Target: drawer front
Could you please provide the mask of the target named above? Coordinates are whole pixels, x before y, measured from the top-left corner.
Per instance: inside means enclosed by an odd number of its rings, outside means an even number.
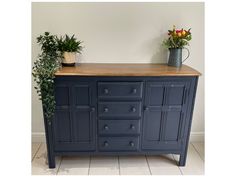
[[[102,135],[123,135],[136,134],[140,134],[140,121],[138,120],[99,120],[98,128],[99,130],[99,134]]]
[[[143,87],[143,83],[141,82],[99,82],[98,85],[98,98],[101,99],[123,99],[127,98],[132,99],[141,99],[142,97]]]
[[[139,148],[139,138],[137,137],[100,137],[98,141],[99,145],[99,150],[102,151],[137,151]]]
[[[125,117],[133,118],[137,117],[141,117],[141,102],[99,102],[98,105],[98,113],[99,117],[114,117],[118,118]]]

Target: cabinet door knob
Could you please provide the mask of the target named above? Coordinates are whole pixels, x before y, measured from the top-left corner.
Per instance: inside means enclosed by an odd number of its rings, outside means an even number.
[[[104,90],[105,95],[106,94],[110,93],[109,92],[109,91],[106,87]]]
[[[108,125],[104,125],[104,130],[108,130],[109,129]]]
[[[137,93],[137,89],[135,88],[132,89],[132,94],[136,94]]]
[[[95,111],[95,107],[91,107],[91,112],[94,112]]]
[[[130,126],[130,129],[134,130],[135,128],[135,127],[132,123]]]
[[[134,107],[132,107],[131,110],[132,112],[136,112],[136,108]]]
[[[144,109],[144,111],[148,111],[149,109],[149,107],[145,106]]]
[[[131,147],[134,147],[134,142],[132,141],[130,141],[129,144]]]
[[[104,144],[105,147],[109,147],[107,146],[109,145],[107,141],[105,141]]]
[[[108,112],[109,109],[106,107],[104,108],[104,112]]]

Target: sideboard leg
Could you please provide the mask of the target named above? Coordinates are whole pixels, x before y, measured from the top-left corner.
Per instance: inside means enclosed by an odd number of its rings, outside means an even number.
[[[48,121],[45,115],[44,116],[44,122],[45,132],[46,138],[47,152],[47,156],[48,164],[49,168],[55,168],[55,156],[53,146],[53,134],[52,130],[53,130],[52,124],[53,123]],[[43,111],[44,113],[44,108]]]
[[[47,150],[47,159],[49,168],[55,168],[55,157],[53,149],[52,134],[51,129],[51,125],[52,124],[46,126],[46,134]]]
[[[52,156],[48,155],[48,164],[49,168],[55,168],[55,156],[50,155]]]
[[[186,153],[180,154],[179,161],[179,166],[185,166],[186,163],[187,153],[188,152],[184,152]]]

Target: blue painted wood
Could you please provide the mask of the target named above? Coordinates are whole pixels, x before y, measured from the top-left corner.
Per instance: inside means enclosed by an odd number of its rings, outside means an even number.
[[[140,120],[99,120],[98,125],[98,133],[101,135],[111,135],[115,136],[115,135],[119,136],[124,135],[135,135],[140,134]]]
[[[56,151],[54,152],[55,156],[90,156],[108,155],[108,156],[110,155],[114,156],[115,155],[127,155],[125,156],[134,155],[152,155],[169,154],[174,154],[178,155],[182,152],[178,149],[169,149],[163,150],[165,149],[162,149],[158,150],[148,150],[126,151],[99,151],[93,151],[89,152],[85,151]]]
[[[92,98],[96,91],[96,89],[93,83],[87,82],[68,82],[66,86],[62,82],[62,86],[59,81],[55,88],[56,98],[56,109],[54,121],[54,143],[55,145],[54,150],[57,151],[67,150],[68,151],[74,150],[81,151],[93,151],[96,149],[95,136],[95,102]]]
[[[126,117],[131,118],[140,118],[141,116],[141,102],[112,102],[108,101],[110,102],[99,102],[98,105],[98,116],[103,118],[107,118],[111,117],[116,118],[122,118]]]
[[[54,118],[51,125],[45,124],[49,164],[50,169],[55,167],[55,156],[62,155],[126,155],[149,154],[161,154],[172,153],[180,155],[179,163],[180,167],[186,164],[187,149],[191,127],[193,109],[198,77],[90,77],[68,76],[58,76],[55,80],[56,109]]]
[[[137,151],[139,146],[139,138],[137,137],[99,137],[98,142],[98,147],[100,151]]]
[[[142,98],[143,84],[142,82],[99,82],[98,85],[98,98],[101,99],[111,99],[115,100],[118,99],[118,100],[122,99],[126,99],[128,98],[129,100],[136,99],[140,99]]]
[[[44,123],[46,138],[47,152],[48,164],[49,168],[55,168],[56,163],[55,162],[55,152],[53,148],[54,148],[53,141],[54,137],[53,136],[53,124],[49,123],[45,115],[44,116]],[[44,113],[44,108],[43,111]]]
[[[187,103],[188,107],[186,115],[186,123],[183,136],[183,148],[182,146],[181,151],[179,159],[179,166],[185,166],[186,162],[188,147],[190,135],[192,120],[193,113],[195,101],[196,94],[198,81],[198,77],[193,77],[192,80],[190,89],[188,93],[188,95],[189,99]]]
[[[176,82],[165,81],[147,82],[146,84],[145,105],[143,129],[142,146],[143,149],[159,149],[166,148],[164,149],[175,148],[181,148],[182,144],[182,135],[185,121],[186,109],[187,91],[189,90],[190,82],[186,81],[185,82],[183,78],[182,81]]]

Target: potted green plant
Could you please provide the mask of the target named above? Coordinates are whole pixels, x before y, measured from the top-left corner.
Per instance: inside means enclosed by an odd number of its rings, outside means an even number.
[[[169,49],[170,54],[169,55],[168,65],[170,66],[181,67],[183,62],[189,57],[189,50],[184,46],[189,45],[188,40],[189,42],[192,38],[192,36],[190,30],[192,29],[186,30],[182,29],[180,30],[176,30],[174,25],[173,30],[168,30],[168,39],[164,40],[163,43],[164,46]],[[188,56],[182,62],[182,49],[186,49],[188,52]]]
[[[63,58],[62,59],[62,65],[67,66],[73,66],[75,65],[76,57],[76,53],[81,53],[81,52],[83,48],[81,45],[82,42],[76,39],[74,35],[70,36],[66,35],[63,37],[57,38],[58,48],[58,49],[62,54]]]
[[[39,96],[39,99],[42,100],[43,111],[44,113],[44,118],[50,122],[54,114],[55,107],[54,88],[54,80],[55,76],[54,75],[60,66],[61,61],[60,60],[60,55],[58,51],[58,46],[57,42],[56,37],[55,35],[50,35],[49,31],[44,33],[44,34],[37,37],[37,42],[41,47],[41,53],[38,57],[34,64],[32,71],[32,74],[37,85],[35,88]]]

